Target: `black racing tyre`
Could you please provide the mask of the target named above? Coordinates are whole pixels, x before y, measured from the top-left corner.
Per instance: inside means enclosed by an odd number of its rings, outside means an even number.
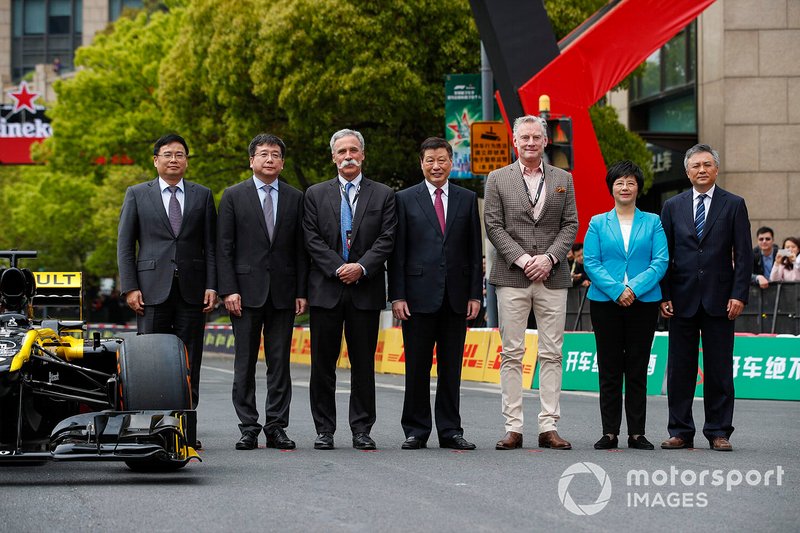
[[[120,410],[157,410],[172,409],[179,410],[192,408],[188,368],[187,353],[183,343],[178,337],[168,334],[150,334],[132,337],[124,340],[117,353]]]

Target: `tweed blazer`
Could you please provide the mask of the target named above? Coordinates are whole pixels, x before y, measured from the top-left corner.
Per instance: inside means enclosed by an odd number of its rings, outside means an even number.
[[[532,256],[549,252],[558,260],[557,264],[544,284],[549,289],[570,288],[572,283],[566,256],[575,239],[578,228],[578,220],[573,181],[570,173],[550,165],[544,164],[545,188],[544,203],[538,220],[534,219],[532,206],[524,184],[518,161],[489,173],[485,189],[484,218],[487,235],[494,247],[492,267],[489,280],[494,285],[521,288],[528,287],[531,282],[514,262],[527,252]]]

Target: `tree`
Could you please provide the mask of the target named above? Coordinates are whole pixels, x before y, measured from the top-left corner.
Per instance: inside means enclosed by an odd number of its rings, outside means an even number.
[[[109,164],[114,157],[127,156],[137,165],[152,172],[152,143],[167,130],[162,110],[155,94],[159,84],[158,74],[162,62],[172,47],[176,38],[175,28],[180,26],[184,9],[177,7],[168,13],[158,11],[151,14],[141,11],[133,18],[119,18],[107,32],[96,34],[93,44],[78,49],[75,61],[80,68],[73,78],[56,81],[55,88],[58,99],[48,110],[54,133],[46,142],[41,157],[57,170],[85,176],[94,176],[99,183],[107,173],[108,167],[97,162],[102,159]]]

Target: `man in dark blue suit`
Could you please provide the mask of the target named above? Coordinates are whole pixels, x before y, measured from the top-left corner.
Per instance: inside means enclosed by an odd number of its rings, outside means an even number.
[[[703,345],[705,422],[703,432],[713,450],[731,451],[730,436],[734,429],[732,424],[734,404],[733,366],[734,321],[741,313],[747,301],[753,259],[749,219],[744,199],[715,186],[720,164],[719,154],[708,145],[698,144],[688,150],[684,160],[685,168],[693,188],[666,201],[662,211],[662,224],[667,236],[670,261],[667,273],[661,282],[663,300],[660,306],[663,317],[670,318],[667,378],[669,414],[668,430],[671,437],[661,444],[664,449],[692,448],[695,431],[692,409],[698,364],[698,344],[702,334]]]
[[[438,377],[435,405],[435,417],[440,447],[467,450],[475,449],[475,445],[464,439],[459,410],[459,396],[463,351],[466,332],[466,321],[474,319],[480,310],[482,294],[481,234],[476,193],[448,182],[452,161],[452,148],[446,140],[432,137],[425,140],[420,147],[420,163],[425,179],[419,184],[396,194],[398,221],[395,247],[389,262],[389,296],[394,316],[402,322],[406,365],[405,396],[401,422],[406,436],[402,449],[424,449],[432,429],[430,399],[430,377],[434,346],[436,346]]]

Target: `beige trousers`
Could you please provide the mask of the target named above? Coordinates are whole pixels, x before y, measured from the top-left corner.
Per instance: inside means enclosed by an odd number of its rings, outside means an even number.
[[[523,434],[522,383],[522,362],[525,351],[525,333],[530,310],[534,309],[538,330],[538,356],[541,411],[538,418],[539,433],[556,430],[560,414],[560,398],[562,378],[562,351],[566,314],[567,289],[548,289],[540,282],[533,282],[528,288],[496,287],[499,326],[502,344],[500,377],[502,396],[502,411],[505,418],[505,430]]]

